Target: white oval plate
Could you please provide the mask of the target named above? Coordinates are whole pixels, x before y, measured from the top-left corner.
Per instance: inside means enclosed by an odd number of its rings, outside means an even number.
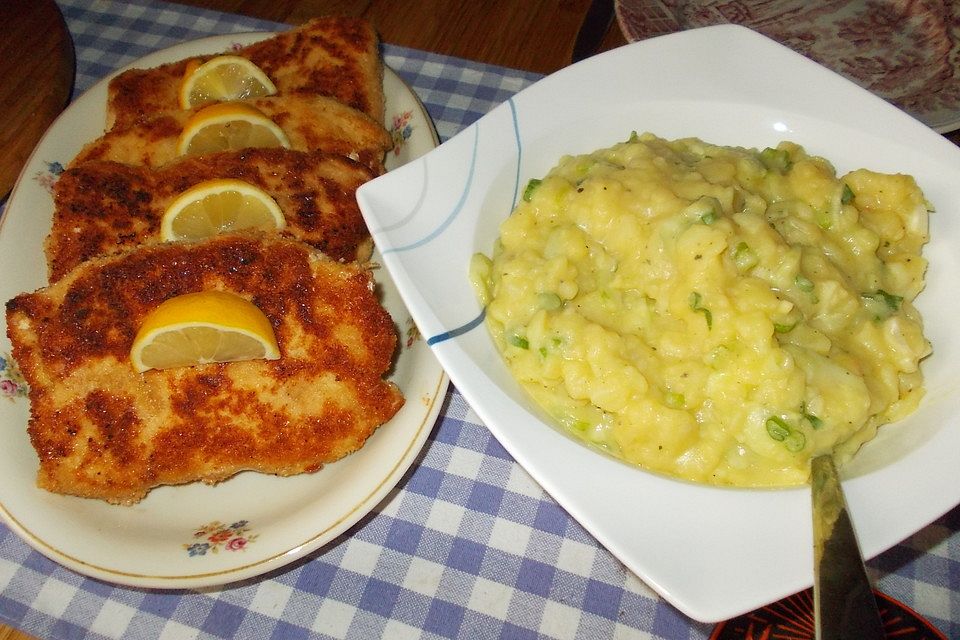
[[[709,487],[665,478],[600,455],[549,426],[512,379],[482,324],[482,312],[468,278],[468,262],[474,252],[490,253],[501,222],[510,213],[527,179],[544,175],[564,154],[585,153],[626,139],[632,130],[652,132],[666,138],[696,136],[713,143],[763,148],[788,138],[831,160],[841,173],[858,167],[913,174],[940,212],[932,214],[928,285],[918,300],[935,353],[924,363],[928,393],[917,412],[899,424],[886,426],[847,468],[846,492],[865,554],[873,557],[935,519],[960,501],[960,377],[956,363],[960,361],[960,297],[955,294],[960,262],[960,150],[922,124],[850,82],[786,48],[742,27],[726,25],[682,32],[624,46],[562,70],[527,88],[424,157],[361,187],[357,198],[404,300],[455,385],[506,448],[542,486],[620,560],[672,604],[702,622],[727,619],[803,589],[812,583],[812,542],[808,489],[746,490]]]
[[[361,450],[315,473],[283,478],[248,472],[215,486],[198,484],[154,489],[141,503],[130,507],[112,506],[99,501],[52,494],[35,487],[38,462],[25,431],[30,409],[21,380],[9,358],[10,344],[5,334],[0,339],[0,423],[4,430],[4,443],[0,450],[0,465],[5,479],[0,484],[0,514],[8,525],[39,552],[78,572],[115,583],[142,587],[179,589],[218,585],[256,576],[301,558],[338,536],[379,504],[400,480],[421,450],[439,413],[449,380],[418,333],[389,275],[381,268],[376,274],[385,306],[398,325],[400,350],[391,378],[403,392],[407,402],[396,416],[375,433]],[[49,187],[58,172],[85,143],[103,133],[108,80],[102,80],[77,99],[50,128],[31,156],[11,196],[0,226],[0,300],[46,285],[42,243],[50,227],[53,207]],[[385,70],[386,121],[399,145],[388,157],[387,167],[394,169],[437,146],[437,138],[431,120],[415,95],[392,70]],[[270,32],[209,37],[152,53],[129,66],[150,67],[194,55],[219,52],[268,37]]]

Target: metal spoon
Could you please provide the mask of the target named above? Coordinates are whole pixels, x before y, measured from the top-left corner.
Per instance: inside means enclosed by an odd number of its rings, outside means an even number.
[[[811,479],[814,544],[814,608],[817,640],[864,640],[881,639],[885,637],[875,597],[866,574],[861,552],[852,525],[832,455],[815,456],[811,462]]]

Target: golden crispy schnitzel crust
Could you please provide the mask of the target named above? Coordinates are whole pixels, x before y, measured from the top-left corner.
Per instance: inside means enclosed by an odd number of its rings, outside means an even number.
[[[368,22],[360,18],[331,16],[311,20],[301,26],[237,50],[222,53],[247,58],[263,70],[274,83],[281,95],[300,93],[329,96],[365,113],[378,122],[384,122],[384,100],[382,82],[383,73],[377,34]],[[126,127],[143,117],[179,108],[179,87],[188,63],[192,60],[202,63],[215,56],[209,55],[187,59],[150,69],[132,69],[118,75],[108,84],[107,129],[117,126]]]
[[[292,95],[263,98],[247,101],[282,128],[289,139],[292,149],[302,151],[323,151],[349,157],[366,165],[379,174],[384,172],[383,162],[385,152],[394,146],[392,138],[382,125],[365,114],[328,97],[316,96]],[[110,160],[127,164],[152,167],[160,167],[177,160],[177,142],[186,123],[199,109],[167,111],[154,117],[142,119],[125,128],[116,127],[83,147],[71,163],[71,167],[93,160]]]
[[[121,503],[138,502],[152,487],[198,481],[219,482],[245,469],[282,475],[314,471],[358,449],[404,402],[397,387],[382,379],[390,367],[396,346],[395,326],[376,298],[370,271],[358,265],[336,263],[303,243],[278,236],[229,235],[194,244],[160,244],[85,263],[53,286],[9,300],[6,311],[13,354],[30,386],[31,416],[27,430],[40,459],[38,486],[51,491]],[[181,294],[210,289],[230,290],[254,302],[274,325],[282,358],[135,373],[127,356],[142,319],[162,301]]]
[[[45,244],[50,282],[55,282],[80,263],[96,256],[120,252],[138,245],[160,242],[160,225],[165,208],[183,191],[201,182],[216,178],[239,179],[261,188],[276,200],[286,219],[285,234],[308,243],[339,261],[365,261],[371,256],[372,242],[355,198],[356,188],[375,176],[370,169],[345,157],[321,152],[304,152],[273,148],[220,153],[188,158],[157,169],[125,165],[110,161],[90,161],[62,172],[55,185],[53,226]]]

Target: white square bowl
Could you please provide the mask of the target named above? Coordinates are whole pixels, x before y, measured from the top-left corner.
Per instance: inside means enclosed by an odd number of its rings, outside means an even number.
[[[932,214],[927,287],[917,301],[935,352],[923,363],[928,392],[915,415],[882,429],[845,469],[845,490],[865,556],[873,557],[937,518],[960,501],[960,340],[956,328],[960,305],[954,280],[960,261],[960,149],[909,116],[825,68],[746,28],[725,25],[688,31],[631,44],[573,65],[526,88],[429,154],[360,188],[358,200],[385,262],[416,322],[454,383],[494,435],[543,487],[608,549],[659,594],[689,616],[705,622],[727,619],[803,589],[812,583],[812,541],[808,489],[754,490],[717,488],[670,479],[608,458],[578,443],[547,422],[507,371],[483,324],[483,312],[468,278],[469,259],[474,252],[490,253],[501,222],[511,212],[527,179],[544,175],[565,154],[586,153],[626,139],[632,131],[649,131],[667,139],[695,136],[716,144],[762,148],[786,139],[832,161],[840,173],[861,167],[883,172],[912,174],[938,211]]]

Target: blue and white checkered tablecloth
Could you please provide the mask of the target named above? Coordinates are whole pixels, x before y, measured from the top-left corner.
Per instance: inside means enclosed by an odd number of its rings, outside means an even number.
[[[419,461],[385,502],[341,537],[304,560],[267,576],[221,589],[177,592],[129,589],[87,578],[53,563],[0,524],[0,621],[41,638],[68,639],[119,638],[275,638],[289,640],[300,638],[708,638],[713,626],[692,622],[663,601],[604,550],[516,464],[480,422],[453,387]],[[100,0],[58,0],[75,43],[77,65],[76,94],[117,68],[159,48],[206,35],[280,28],[284,25],[157,2]],[[918,611],[950,638],[960,638],[960,509],[955,510],[867,564],[880,589]],[[386,62],[410,84],[425,104],[444,140],[535,80],[532,74],[386,45]]]

